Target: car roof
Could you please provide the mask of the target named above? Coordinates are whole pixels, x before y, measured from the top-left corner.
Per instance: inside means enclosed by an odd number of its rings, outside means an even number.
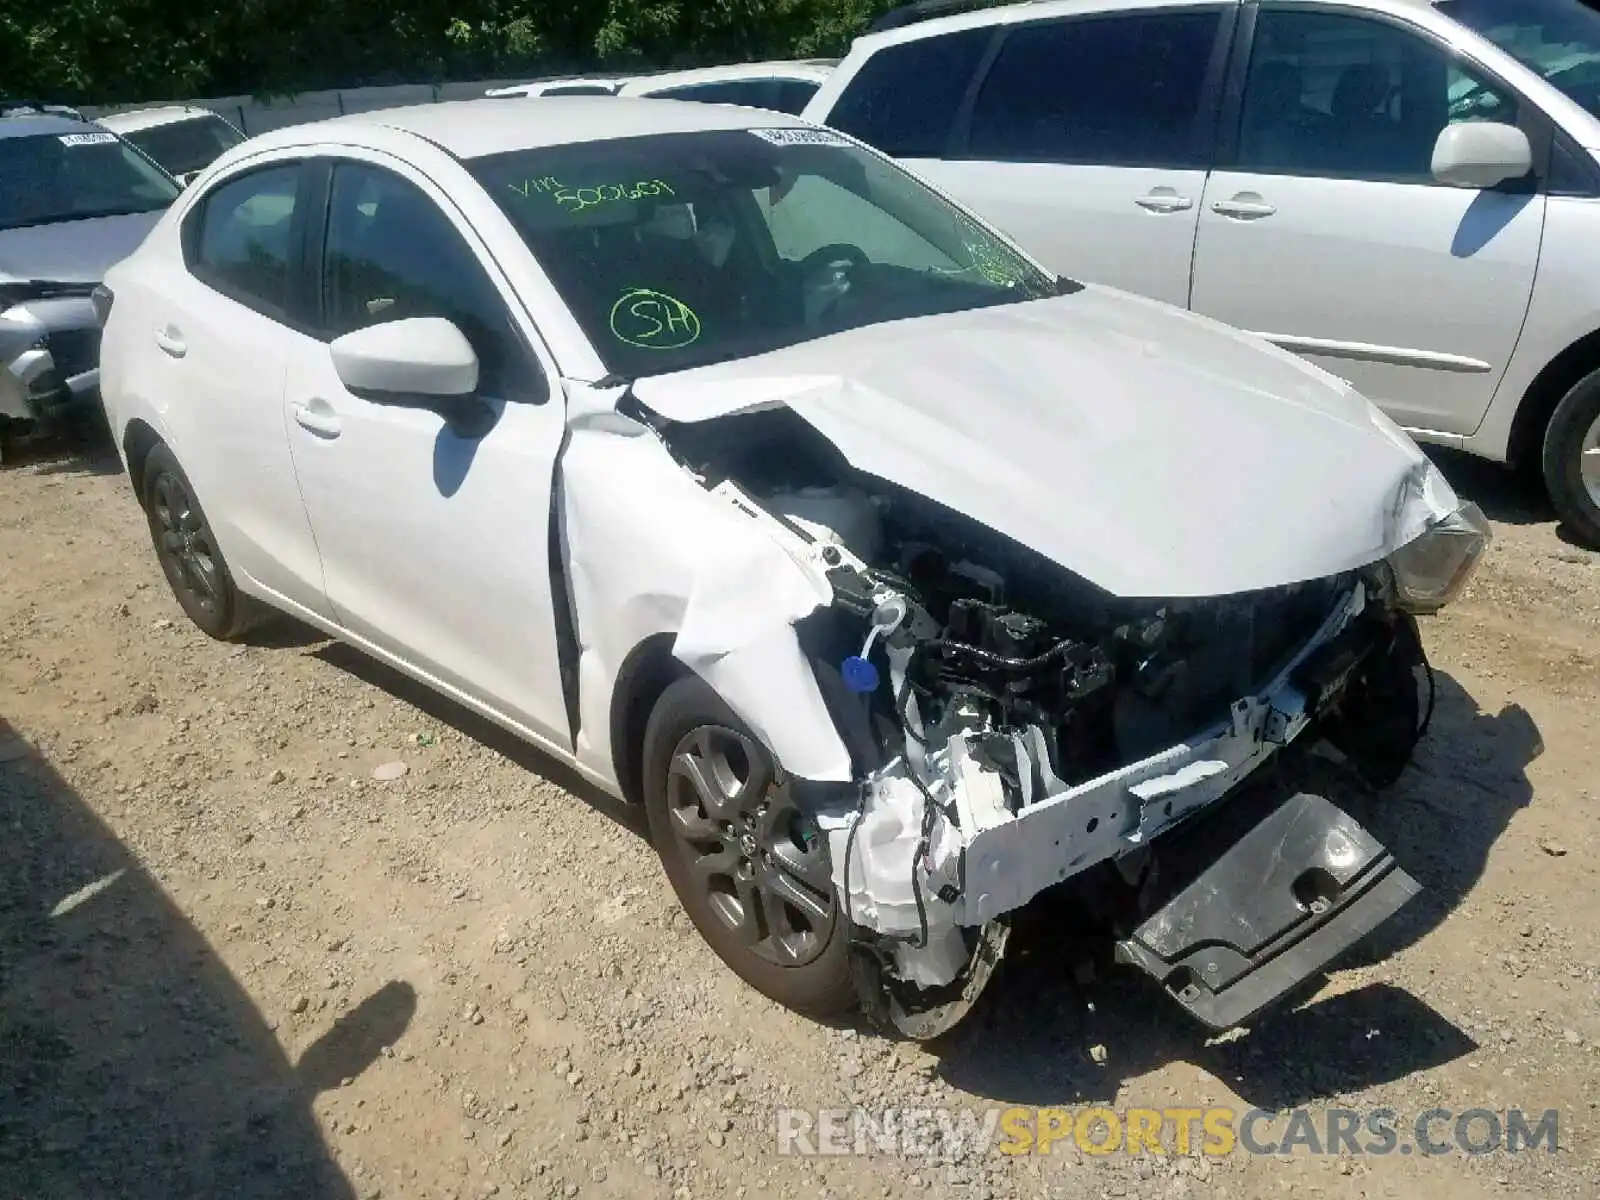
[[[258,136],[248,144],[256,149],[305,144],[309,141],[361,142],[366,137],[394,129],[418,136],[462,159],[547,146],[676,133],[806,125],[795,117],[752,109],[671,100],[588,96],[486,98],[426,104],[349,115],[288,127]]]
[[[60,135],[86,132],[86,128],[92,130],[95,126],[85,121],[55,114],[32,112],[0,117],[0,139],[40,135]]]
[[[119,132],[131,132],[184,120],[215,116],[208,108],[192,105],[167,105],[102,114],[96,118],[97,123]]]
[[[580,75],[545,78],[487,89],[486,96],[537,95],[553,89],[577,86],[594,86],[627,91],[689,84],[779,77],[821,81],[840,63],[838,58],[812,58],[733,63],[665,71],[626,72],[613,75]]]
[[[979,4],[971,9],[942,16],[933,16],[862,35],[857,41],[859,47],[877,47],[961,30],[1086,13],[1104,13],[1192,5],[1196,0],[1021,0],[1010,4]],[[1339,0],[1342,6],[1379,10],[1392,9],[1432,9],[1440,0]],[[1247,0],[1212,0],[1213,3],[1240,5]]]
[[[732,64],[688,69],[631,77],[622,81],[625,90],[643,90],[706,83],[783,78],[822,81],[837,63],[813,60],[774,60],[772,61]]]

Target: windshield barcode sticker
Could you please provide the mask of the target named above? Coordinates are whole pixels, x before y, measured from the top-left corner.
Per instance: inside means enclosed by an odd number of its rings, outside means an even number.
[[[850,145],[849,141],[841,135],[831,130],[816,128],[790,127],[750,129],[750,133],[774,145],[817,145],[846,146]]]
[[[77,146],[116,143],[116,134],[108,132],[62,135],[59,139],[60,143],[66,146]]]

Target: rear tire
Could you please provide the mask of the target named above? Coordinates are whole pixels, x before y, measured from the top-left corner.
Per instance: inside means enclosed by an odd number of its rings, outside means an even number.
[[[17,458],[17,440],[26,435],[32,423],[7,417],[0,416],[0,466],[13,464]]]
[[[680,902],[702,937],[729,967],[756,990],[788,1008],[816,1018],[834,1017],[858,1006],[848,964],[848,923],[833,888],[826,836],[805,823],[773,758],[725,702],[700,678],[690,675],[667,687],[649,718],[643,748],[643,790],[651,838]]]
[[[1591,548],[1600,549],[1600,371],[1595,371],[1578,382],[1559,403],[1546,429],[1542,459],[1546,486],[1557,513],[1578,541]]]
[[[271,617],[273,610],[238,591],[191,484],[170,449],[161,443],[150,452],[144,464],[142,500],[155,551],[174,595],[190,620],[205,633],[218,640],[233,640]]]

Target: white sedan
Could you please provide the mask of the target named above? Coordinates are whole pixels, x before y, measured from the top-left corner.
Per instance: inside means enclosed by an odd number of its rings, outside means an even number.
[[[352,644],[510,729],[612,793],[642,803],[672,886],[711,947],[755,988],[811,1014],[859,1004],[907,1036],[934,1036],[967,1012],[1003,951],[1012,916],[1047,887],[1077,888],[1122,925],[1116,952],[1215,1028],[1246,1020],[1402,904],[1416,886],[1379,843],[1324,795],[1246,802],[1266,765],[1328,740],[1378,785],[1398,776],[1425,724],[1416,620],[1456,595],[1484,550],[1487,531],[1401,431],[1348,386],[1287,352],[1180,310],[1051,275],[979,219],[854,140],[771,112],[660,101],[573,98],[439,104],[292,127],[250,140],[209,167],[102,290],[104,402],[167,579],[193,622],[223,639],[280,610]]]
[[[569,77],[489,88],[484,95],[492,97],[549,97],[583,95],[606,95],[740,105],[797,114],[803,110],[838,63],[830,58],[739,63],[649,74],[612,77]]]

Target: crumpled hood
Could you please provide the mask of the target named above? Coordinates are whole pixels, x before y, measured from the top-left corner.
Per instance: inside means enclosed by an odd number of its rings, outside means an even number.
[[[36,280],[65,283],[99,283],[110,267],[132,253],[163,215],[163,210],[0,230],[0,280]]]
[[[1208,319],[1110,289],[1093,287],[1059,298],[865,327],[763,355],[635,382],[634,396],[669,420],[692,422],[782,403],[815,427],[858,469],[908,488],[980,521],[1118,596],[1170,598],[1229,594],[1331,575],[1376,561],[1458,506],[1453,493],[1407,435],[1346,384],[1297,357]]]

